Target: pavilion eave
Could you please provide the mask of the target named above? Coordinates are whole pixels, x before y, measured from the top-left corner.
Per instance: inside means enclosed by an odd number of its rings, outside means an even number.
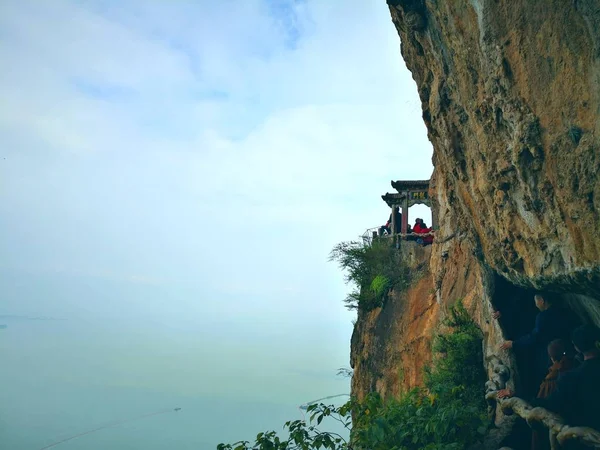
[[[380,196],[389,207],[397,206],[399,205],[405,200],[406,196],[405,194],[395,193],[385,193],[387,194]]]
[[[391,184],[394,189],[400,193],[408,191],[417,190],[428,190],[429,186],[430,180],[399,180],[395,181],[391,181]]]

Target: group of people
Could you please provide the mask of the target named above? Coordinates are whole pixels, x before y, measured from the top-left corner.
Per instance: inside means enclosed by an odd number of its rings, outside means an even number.
[[[534,329],[529,333],[516,339],[503,342],[500,347],[505,350],[511,349],[520,363],[520,373],[530,380],[522,386],[519,395],[531,401],[534,406],[541,406],[564,417],[569,425],[590,427],[600,430],[600,350],[600,329],[592,324],[576,326],[567,311],[557,305],[548,297],[535,295],[534,300],[538,311]],[[547,435],[533,431],[532,450],[550,449],[550,445]],[[512,390],[504,389],[498,392],[498,399],[507,398],[516,394]],[[493,318],[498,319],[502,317],[501,311],[496,311]],[[537,393],[531,390],[535,385]]]
[[[413,240],[424,246],[431,245],[433,242],[433,235],[429,233],[433,232],[433,228],[427,226],[423,219],[417,218],[413,227],[408,223],[407,235],[406,240]],[[385,225],[381,226],[379,229],[379,235],[388,234],[392,234],[391,228],[393,223],[395,224],[395,233],[401,233],[402,214],[397,209],[394,213],[390,214],[389,218]],[[392,220],[392,214],[395,214],[394,223]]]
[[[434,236],[430,234],[434,229],[431,227],[427,227],[426,223],[420,218],[416,218],[415,224],[409,232],[416,236],[412,237],[416,237],[416,241],[424,246],[432,244]],[[422,234],[424,236],[418,236]]]

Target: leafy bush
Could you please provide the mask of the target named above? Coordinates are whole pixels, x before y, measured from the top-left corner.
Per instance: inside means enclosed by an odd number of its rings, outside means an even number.
[[[451,328],[451,332],[437,337],[433,345],[434,357],[433,364],[425,370],[425,386],[411,391],[400,398],[383,401],[377,394],[371,394],[362,404],[353,405],[354,421],[351,437],[355,449],[383,450],[388,449],[463,449],[476,442],[487,430],[488,421],[484,396],[485,371],[483,366],[482,333],[470,317],[460,301],[451,310],[445,325]]]
[[[459,399],[471,402],[480,402],[483,397],[481,386],[486,381],[486,375],[483,365],[482,332],[473,321],[460,300],[450,311],[449,315],[444,324],[452,329],[451,333],[439,335],[434,342],[433,348],[434,358],[434,368],[425,368],[425,383],[430,392],[436,395],[442,395],[446,394],[445,390],[459,386],[464,387]]]
[[[387,300],[390,290],[402,288],[408,283],[408,270],[403,266],[400,254],[389,240],[374,240],[371,245],[356,241],[343,242],[335,246],[330,255],[330,261],[337,261],[342,269],[346,271],[345,281],[355,287],[345,300],[347,309],[369,310],[383,305]]]
[[[446,323],[451,329],[450,333],[438,337],[434,344],[434,360],[432,366],[426,370],[425,387],[411,390],[397,399],[382,400],[378,394],[372,393],[362,402],[353,399],[341,407],[316,404],[309,406],[310,425],[303,421],[287,422],[285,426],[289,435],[287,439],[281,439],[273,432],[259,434],[254,445],[246,441],[230,445],[219,444],[218,450],[313,450],[321,448],[335,450],[410,450],[415,449],[438,450],[462,450],[477,442],[487,430],[488,424],[484,394],[485,373],[483,366],[481,344],[482,338],[480,330],[468,315],[462,304],[458,301]],[[325,417],[330,417],[342,423],[350,432],[349,442],[340,435],[319,431],[317,427]]]
[[[377,297],[382,297],[388,292],[392,285],[391,281],[386,276],[382,275],[377,275],[371,283],[370,288],[373,294]]]

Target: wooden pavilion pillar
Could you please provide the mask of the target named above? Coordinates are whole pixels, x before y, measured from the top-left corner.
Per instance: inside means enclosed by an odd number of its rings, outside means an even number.
[[[404,199],[402,203],[402,217],[401,232],[402,234],[406,234],[408,229],[408,194],[407,194]]]
[[[391,234],[394,235],[396,234],[396,212],[398,207],[396,205],[392,205],[391,212],[391,219],[392,217],[391,224]]]

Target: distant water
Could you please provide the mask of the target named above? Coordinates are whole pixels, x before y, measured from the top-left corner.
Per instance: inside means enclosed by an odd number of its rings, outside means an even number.
[[[268,429],[280,430],[285,421],[302,417],[297,405],[316,398],[348,391],[348,380],[337,380],[332,366],[331,380],[321,380],[312,373],[278,371],[265,365],[261,374],[260,360],[255,366],[247,361],[234,362],[239,357],[231,343],[197,338],[193,333],[169,332],[156,327],[131,327],[119,322],[91,323],[69,320],[33,320],[3,318],[7,328],[0,330],[0,448],[8,450],[37,450],[68,437],[109,424],[114,425],[53,447],[57,450],[76,450],[135,449],[203,450],[214,449],[218,443],[254,438],[258,432]],[[128,420],[144,415],[178,407],[183,409],[136,420]],[[115,425],[115,421],[126,421]]]

